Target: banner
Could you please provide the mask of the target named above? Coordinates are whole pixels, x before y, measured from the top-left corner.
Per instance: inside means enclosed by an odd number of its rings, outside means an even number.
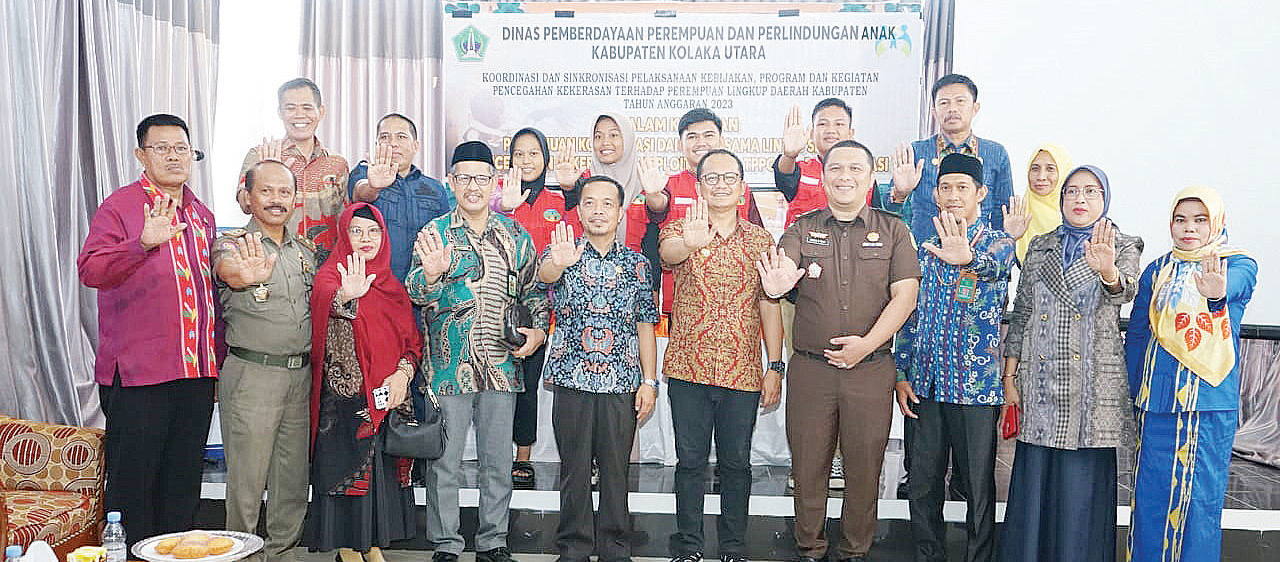
[[[467,17],[444,17],[445,150],[465,140],[481,140],[505,156],[512,132],[529,125],[547,134],[553,153],[567,142],[574,150],[581,168],[589,164],[592,125],[600,112],[619,111],[630,117],[636,129],[639,153],[672,175],[685,167],[677,136],[677,121],[688,109],[708,107],[723,120],[725,147],[741,157],[767,226],[777,234],[781,228],[783,202],[776,193],[761,193],[773,189],[772,162],[781,151],[784,117],[793,105],[799,105],[807,121],[814,104],[827,97],[839,97],[852,107],[855,138],[872,149],[882,181],[887,181],[891,147],[915,138],[918,130],[923,22],[918,12],[795,12],[780,17],[776,5],[763,13],[759,4],[700,5],[697,12],[655,11],[654,7],[686,8],[690,5],[618,3],[558,3],[556,13],[493,13],[491,4],[469,4],[480,10]]]

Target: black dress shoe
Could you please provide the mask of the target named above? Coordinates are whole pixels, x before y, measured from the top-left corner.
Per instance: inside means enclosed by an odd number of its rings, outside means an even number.
[[[853,556],[855,557],[843,558],[838,561],[840,562],[867,562],[867,559],[863,556]]]
[[[821,558],[816,558],[808,556],[801,556],[796,559],[796,562],[821,562],[825,561],[826,557],[824,556]]]
[[[438,551],[433,553],[432,562],[457,562],[458,558],[457,554],[446,552]]]

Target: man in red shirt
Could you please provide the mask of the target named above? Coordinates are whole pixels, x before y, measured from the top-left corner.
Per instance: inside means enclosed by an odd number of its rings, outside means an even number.
[[[628,228],[626,246],[644,253],[656,265],[658,261],[658,231],[672,221],[681,220],[698,198],[696,169],[703,156],[713,150],[723,148],[722,121],[715,113],[705,108],[695,108],[684,114],[678,122],[679,143],[685,158],[685,169],[669,177],[664,190],[666,205],[633,205],[628,208],[628,220],[633,224],[648,224],[647,229]],[[758,226],[764,226],[750,189],[744,181],[743,194],[738,203],[738,215]],[[672,307],[672,296],[674,292],[674,281],[670,270],[663,269],[661,277],[661,313],[664,318],[669,318]]]
[[[822,181],[822,165],[817,155],[826,153],[834,143],[855,138],[851,109],[841,98],[825,98],[816,104],[811,114],[811,125],[807,130],[801,126],[801,115],[799,106],[793,106],[785,121],[783,136],[783,151],[776,160],[773,167],[776,187],[789,202],[784,226],[790,226],[798,215],[827,206]],[[802,159],[797,157],[811,144],[812,151]],[[875,196],[875,189],[867,195],[867,204],[871,205]]]

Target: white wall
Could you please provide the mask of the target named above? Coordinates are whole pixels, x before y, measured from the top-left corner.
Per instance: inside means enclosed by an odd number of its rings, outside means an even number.
[[[1249,249],[1260,263],[1259,283],[1244,322],[1280,325],[1280,298],[1268,273],[1280,264],[1280,250],[1273,229],[1280,196],[1274,191],[1280,158],[1280,121],[1274,100],[1280,89],[1280,40],[1267,25],[1280,21],[1280,3],[1261,0],[1225,3],[1184,0],[1074,1],[959,0],[956,11],[954,71],[973,77],[979,88],[980,113],[975,122],[976,133],[1005,144],[1013,163],[1016,191],[1026,190],[1025,169],[1033,148],[1043,141],[1059,142],[1070,150],[1076,164],[1092,163],[1107,172],[1113,189],[1111,215],[1122,231],[1144,237],[1143,265],[1171,248],[1167,224],[1171,197],[1182,187],[1200,183],[1220,189],[1227,204],[1227,221],[1233,244]]]
[[[276,111],[277,104],[276,91],[280,84],[299,75],[301,60],[299,52],[302,7],[301,0],[223,0],[221,4],[219,62],[213,145],[207,149],[216,195],[210,205],[220,226],[242,226],[249,218],[239,210],[234,194],[242,161],[248,149],[259,144],[264,137],[282,138],[284,130]]]

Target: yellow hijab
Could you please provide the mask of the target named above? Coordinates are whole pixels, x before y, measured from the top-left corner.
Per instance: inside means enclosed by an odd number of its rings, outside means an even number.
[[[1200,260],[1217,250],[1220,256],[1247,255],[1246,251],[1226,247],[1225,210],[1221,197],[1214,189],[1194,185],[1184,189],[1177,194],[1170,212],[1170,219],[1177,204],[1186,199],[1197,199],[1205,205],[1210,215],[1210,241],[1198,249],[1186,251],[1175,248],[1171,251],[1171,257],[1161,268],[1154,281],[1150,312],[1152,330],[1161,346],[1181,363],[1210,385],[1217,387],[1235,367],[1235,351],[1227,308],[1211,313],[1207,300],[1196,287],[1194,275],[1202,271]]]
[[[1025,234],[1016,241],[1016,255],[1020,263],[1025,263],[1025,257],[1031,238],[1055,230],[1062,222],[1062,216],[1060,196],[1061,188],[1067,177],[1074,168],[1070,155],[1063,146],[1053,143],[1044,143],[1033,152],[1028,162],[1028,171],[1032,163],[1041,151],[1048,153],[1054,161],[1058,174],[1058,178],[1051,191],[1044,195],[1036,194],[1029,184],[1026,193],[1030,215],[1029,225]]]

